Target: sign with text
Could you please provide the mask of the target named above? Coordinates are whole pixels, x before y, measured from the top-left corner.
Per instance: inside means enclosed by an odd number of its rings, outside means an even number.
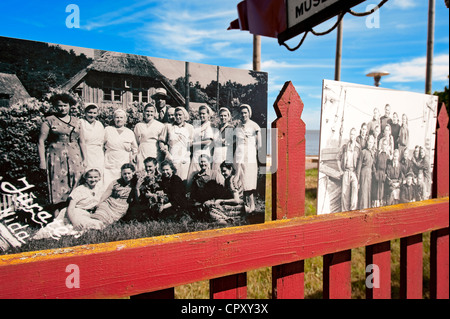
[[[286,0],[287,26],[287,30],[280,34],[278,37],[280,43],[284,42],[299,34],[309,30],[315,26],[339,14],[360,3],[366,0]]]

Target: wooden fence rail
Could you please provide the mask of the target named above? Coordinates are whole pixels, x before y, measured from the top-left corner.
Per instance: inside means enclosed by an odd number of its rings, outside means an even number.
[[[449,216],[448,175],[448,117],[445,107],[441,107],[437,137],[435,168],[439,173],[435,178],[435,198],[425,201],[364,210],[308,217],[304,217],[305,142],[305,126],[300,117],[304,107],[291,82],[286,82],[275,105],[278,118],[272,125],[278,129],[277,173],[273,174],[273,221],[261,224],[114,242],[0,256],[0,298],[102,298],[132,296],[136,298],[174,298],[174,286],[210,279],[210,298],[247,298],[246,272],[263,267],[272,266],[273,298],[304,298],[304,259],[323,255],[324,261],[323,289],[325,298],[351,298],[351,248],[366,247],[366,263],[380,266],[380,288],[367,289],[367,298],[391,298],[390,241],[401,237],[401,298],[422,298],[422,233],[431,231],[430,252],[431,283],[430,290],[432,298],[449,298],[448,256]],[[80,288],[66,288],[66,266],[76,264],[80,270]]]

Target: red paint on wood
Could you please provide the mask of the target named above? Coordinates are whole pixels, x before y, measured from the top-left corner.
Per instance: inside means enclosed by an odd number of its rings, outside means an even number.
[[[305,123],[301,120],[301,116],[303,109],[303,102],[290,81],[285,83],[274,105],[274,108],[278,117],[272,124],[272,128],[277,128],[277,153],[273,155],[276,159],[276,171],[272,176],[272,198],[273,220],[278,219],[298,217],[304,215],[305,187]]]
[[[449,299],[449,228],[446,228],[431,232],[430,245],[430,297],[434,299]]]
[[[246,299],[247,295],[247,274],[242,272],[241,274],[231,275],[210,280],[210,299]]]
[[[305,123],[301,120],[301,116],[303,109],[303,103],[291,82],[286,82],[274,104],[274,108],[278,117],[272,124],[272,128],[277,128],[277,147],[276,152],[271,156],[276,159],[273,163],[276,168],[276,172],[272,175],[272,205],[273,209],[272,216],[274,220],[278,219],[289,218],[304,216],[305,184]],[[298,261],[290,264],[273,267],[272,272],[273,299],[283,299],[304,298],[304,261]]]
[[[300,261],[272,267],[272,295],[273,299],[304,299],[304,260]]]
[[[449,195],[449,137],[448,122],[449,120],[445,104],[443,102],[438,115],[437,122],[436,138],[435,155],[435,164],[433,174],[433,197],[444,197]]]
[[[347,250],[331,254],[323,255],[323,299],[351,299],[351,250]]]
[[[423,295],[423,253],[422,234],[417,234],[417,235],[401,238],[400,243],[400,297],[404,299],[422,299]]]
[[[431,232],[430,247],[430,297],[437,299],[449,299],[449,227]],[[433,197],[439,197],[448,196],[449,192],[449,136],[448,123],[449,119],[446,107],[443,102],[438,115],[437,123],[435,157],[435,164],[433,173]]]
[[[366,285],[366,299],[391,299],[391,261],[390,240],[382,243],[366,246],[366,267],[371,264],[375,265],[378,272],[379,278],[379,287],[374,286],[371,288]],[[366,279],[369,274],[370,273],[366,273]]]
[[[129,296],[168,288],[207,279],[245,272],[249,270],[295,262],[309,258],[391,240],[397,238],[449,227],[449,199],[448,197],[413,203],[390,206],[379,209],[372,209],[268,222],[263,224],[165,236],[74,247],[58,250],[52,250],[0,256],[0,298],[104,298]],[[77,264],[80,270],[80,288],[68,289],[64,283],[69,274],[64,271],[69,264]]]

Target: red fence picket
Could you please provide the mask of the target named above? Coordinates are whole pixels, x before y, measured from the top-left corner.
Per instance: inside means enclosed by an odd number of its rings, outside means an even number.
[[[305,124],[301,119],[304,105],[291,82],[286,82],[274,104],[275,111],[278,117],[272,124],[272,128],[276,129],[277,139],[276,166],[276,170],[272,175],[272,219],[275,220],[304,216],[305,186],[305,138],[306,128]],[[285,299],[304,298],[304,261],[300,260],[289,264],[280,265],[272,267],[272,295],[274,299]],[[296,194],[293,201],[292,194]]]
[[[210,279],[210,298],[247,298],[246,272],[263,267],[272,267],[273,298],[304,298],[304,259],[323,255],[324,262],[323,298],[351,298],[351,249],[366,246],[366,265],[377,264],[380,274],[380,288],[366,289],[367,298],[391,298],[391,265],[390,240],[401,238],[401,298],[422,298],[422,233],[431,232],[430,253],[430,297],[435,298],[449,298],[448,257],[449,215],[448,180],[448,117],[445,106],[441,107],[437,133],[435,171],[439,172],[434,180],[436,198],[424,201],[334,214],[304,217],[305,171],[304,124],[301,120],[303,105],[291,82],[286,82],[275,105],[278,118],[272,126],[278,129],[278,143],[277,170],[273,177],[273,221],[260,224],[181,234],[65,248],[0,256],[0,298],[103,298],[131,296],[135,298],[174,298],[174,286]],[[80,270],[80,287],[69,289],[66,285],[66,266],[76,264]]]
[[[430,292],[431,298],[444,299],[449,299],[449,228],[448,227],[431,232],[430,247]],[[438,116],[437,130],[436,135],[435,160],[436,165],[434,170],[433,187],[433,197],[444,197],[449,195],[449,134],[448,125],[449,121],[446,106],[442,103]]]

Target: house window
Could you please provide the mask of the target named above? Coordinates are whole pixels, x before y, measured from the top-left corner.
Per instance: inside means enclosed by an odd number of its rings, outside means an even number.
[[[148,90],[142,89],[141,94],[142,92],[142,102],[144,103],[148,103],[149,101],[148,94]]]
[[[132,101],[135,102],[140,102],[140,90],[136,89],[133,89],[132,94],[133,94],[133,98]]]
[[[0,107],[8,107],[10,103],[10,95],[8,94],[0,94]]]
[[[83,88],[81,87],[79,87],[74,90],[75,94],[76,94],[81,98],[82,98],[83,92]]]
[[[133,84],[134,85],[131,91],[132,93],[132,100],[133,102],[137,102],[148,103],[149,101],[148,90],[149,92],[149,82],[147,81],[134,81]]]
[[[120,86],[121,81],[106,79],[103,83],[103,91],[104,95],[103,97],[104,101],[109,101],[120,102],[122,99],[122,89],[121,84]]]
[[[144,103],[148,103],[149,101],[149,94],[150,82],[148,81],[141,81],[141,86],[142,98],[142,102]]]

